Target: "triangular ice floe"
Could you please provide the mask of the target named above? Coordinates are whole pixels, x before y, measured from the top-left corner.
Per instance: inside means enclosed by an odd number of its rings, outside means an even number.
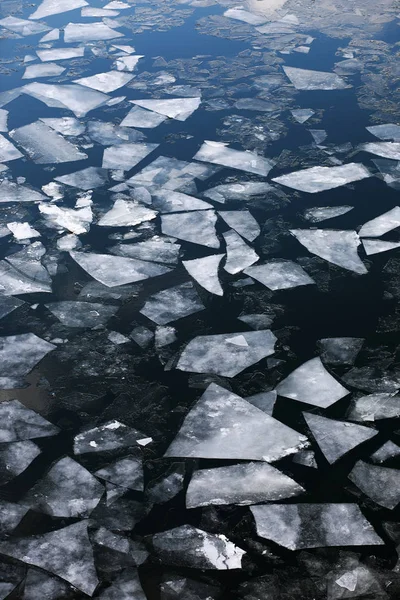
[[[196,280],[198,284],[211,293],[220,296],[224,294],[218,276],[219,265],[224,256],[223,254],[219,254],[181,262],[190,275]]]

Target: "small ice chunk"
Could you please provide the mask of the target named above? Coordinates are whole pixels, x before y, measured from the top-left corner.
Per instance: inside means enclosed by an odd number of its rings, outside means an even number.
[[[95,89],[105,93],[112,92],[128,84],[133,78],[133,76],[129,74],[117,71],[111,71],[109,72],[101,73],[88,77],[73,80],[74,83]]]
[[[245,551],[236,546],[221,534],[211,534],[190,525],[185,525],[153,535],[152,542],[155,554],[164,563],[184,567],[214,570],[220,570],[241,569],[241,562]]]
[[[7,132],[8,130],[8,126],[7,124],[9,111],[2,109],[0,109],[0,132]]]
[[[111,28],[103,22],[94,22],[85,24],[79,23],[68,23],[64,30],[64,39],[65,43],[85,42],[89,41],[108,40],[124,36],[125,35]]]
[[[129,338],[122,334],[116,331],[110,331],[110,332],[107,337],[107,339],[116,345],[121,345],[130,342]]]
[[[25,303],[21,300],[3,295],[0,294],[0,320],[6,316],[24,304]]]
[[[340,77],[335,73],[325,72],[313,70],[303,69],[287,66],[283,66],[283,69],[286,75],[297,90],[329,90],[346,89],[352,87],[352,86],[346,83],[344,79]]]
[[[57,577],[54,577],[36,569],[28,569],[27,575],[24,583],[23,600],[37,600],[37,598],[41,598],[43,600],[55,600],[68,599],[71,591],[70,585]]]
[[[88,168],[61,176],[55,178],[55,180],[66,185],[79,188],[80,189],[89,190],[104,186],[108,179],[107,170],[95,167],[88,167]]]
[[[295,120],[299,123],[302,124],[305,122],[315,114],[315,111],[311,109],[293,109],[295,110],[291,110],[292,115]]]
[[[127,9],[131,7],[131,5],[127,3],[120,0],[113,0],[103,7],[106,9],[109,9],[114,10],[112,9],[122,10]]]
[[[400,447],[396,444],[389,440],[384,444],[376,451],[370,456],[371,460],[375,463],[381,463],[394,458],[398,458],[400,455]]]
[[[96,477],[103,479],[115,485],[129,489],[142,492],[144,488],[144,480],[142,463],[141,459],[130,456],[120,459],[109,465],[100,469],[95,472]]]
[[[359,237],[355,231],[346,230],[298,229],[289,230],[307,250],[329,262],[336,265],[359,274],[366,274],[368,271],[358,254],[357,250],[360,243]]]
[[[309,129],[309,131],[313,138],[316,144],[319,145],[323,143],[327,137],[327,133],[325,130]]]
[[[40,237],[40,233],[29,225],[30,224],[26,222],[22,223],[16,222],[7,223],[7,227],[13,234],[16,240],[23,240]]]
[[[76,118],[70,117],[64,117],[60,118],[41,118],[40,120],[44,122],[48,127],[50,127],[63,135],[72,136],[79,136],[85,132],[85,125],[79,122]]]
[[[11,161],[16,160],[24,156],[13,144],[2,135],[0,133],[0,162],[7,162]]]
[[[162,238],[150,239],[145,241],[132,244],[119,244],[111,248],[111,252],[120,256],[124,256],[132,258],[136,258],[141,260],[173,265],[178,263],[180,245],[166,241]]]
[[[253,197],[261,195],[265,195],[269,192],[274,189],[269,183],[263,182],[241,181],[237,181],[236,183],[222,184],[207,190],[203,193],[204,197],[208,198],[214,201],[221,203],[231,200],[245,201]]]
[[[270,416],[266,414],[242,398],[213,383],[209,385],[207,389],[187,415],[178,433],[166,452],[165,457],[174,457],[251,460],[271,462],[292,454],[308,445],[307,438]]]
[[[132,330],[130,334],[130,338],[134,340],[142,349],[148,347],[153,340],[154,336],[153,332],[146,328],[147,327],[139,326]]]
[[[300,485],[277,469],[268,464],[253,462],[249,463],[195,471],[188,487],[186,497],[186,508],[192,508],[213,505],[224,505],[229,504],[246,505],[264,502],[280,500],[298,495],[304,491]]]
[[[46,34],[39,40],[40,44],[51,42],[59,40],[60,35],[60,31],[58,28],[54,28]]]
[[[371,465],[362,461],[358,461],[353,468],[348,477],[357,487],[377,504],[388,509],[394,509],[400,503],[400,470]]]
[[[366,255],[368,256],[388,251],[396,249],[400,247],[400,242],[390,242],[381,240],[363,239],[362,242]]]
[[[296,453],[293,457],[293,463],[302,465],[311,468],[317,469],[318,467],[315,457],[314,451],[304,450],[299,451],[301,452]]]
[[[237,7],[231,8],[225,11],[223,16],[229,18],[243,22],[252,25],[259,25],[263,24],[268,21],[267,16],[264,16],[247,11],[242,7]]]
[[[55,164],[85,160],[89,157],[84,153],[78,150],[76,146],[64,139],[61,135],[41,121],[38,121],[14,130],[10,132],[10,136],[24,149],[32,160],[38,164]]]
[[[118,574],[116,578],[112,581],[111,585],[98,594],[98,600],[146,600],[146,596],[143,591],[137,571],[138,570],[130,568],[125,570]]]
[[[119,126],[111,122],[97,121],[89,121],[87,125],[87,130],[91,140],[96,142],[105,146],[124,144],[130,142],[137,142],[144,138],[143,134],[135,130]]]
[[[311,413],[302,413],[310,430],[321,451],[329,463],[332,464],[359,445],[377,435],[378,431],[367,427],[346,422],[330,419]]]
[[[218,213],[226,223],[240,235],[250,242],[254,241],[260,234],[260,228],[257,222],[248,210],[235,211],[219,211]]]
[[[21,381],[47,354],[57,347],[32,333],[13,335],[0,337],[0,389],[8,389],[16,387],[21,387]]]
[[[394,208],[369,221],[362,226],[359,232],[359,237],[380,237],[400,226],[400,206],[395,206]]]
[[[294,262],[289,260],[271,260],[259,265],[249,267],[243,272],[262,284],[272,290],[290,289],[300,286],[315,284],[314,280],[307,274],[301,266]]]
[[[44,77],[49,77],[61,75],[65,70],[65,68],[58,65],[55,63],[49,62],[43,64],[31,65],[27,66],[23,75],[21,79],[32,79]]]
[[[83,47],[70,47],[56,48],[36,50],[38,56],[42,62],[54,61],[74,59],[83,57],[85,48]]]
[[[129,127],[146,128],[154,128],[158,126],[165,121],[168,117],[152,111],[147,110],[138,106],[134,106],[121,122],[121,126]]]
[[[181,121],[185,121],[200,105],[201,99],[199,96],[194,98],[150,99],[132,101],[132,103],[138,106],[152,111],[167,117]]]
[[[173,463],[162,477],[152,481],[150,483],[146,488],[146,497],[149,502],[156,504],[161,504],[167,502],[173,498],[183,490],[185,474],[185,463]]]
[[[118,71],[122,71],[133,72],[138,63],[140,59],[145,57],[142,55],[128,55],[126,56],[122,56],[114,61],[113,65]]]
[[[245,398],[245,400],[269,415],[272,416],[272,415],[277,397],[277,392],[274,390],[267,392],[261,392]]]
[[[347,414],[347,418],[357,421],[366,422],[372,422],[384,419],[396,418],[400,417],[400,397],[392,393],[375,393],[369,395],[363,396],[354,400]]]
[[[177,336],[176,329],[171,326],[157,326],[155,333],[155,347],[158,349],[162,348],[173,343],[177,340]]]
[[[216,295],[221,296],[223,295],[223,290],[220,283],[218,275],[219,267],[221,261],[224,256],[223,254],[219,254],[186,261],[182,261],[183,266],[198,284],[209,292]]]
[[[13,442],[32,439],[53,436],[59,434],[59,428],[49,422],[34,411],[26,407],[17,400],[10,400],[0,403],[0,418],[2,425],[0,431],[0,443]]]
[[[295,171],[272,179],[272,181],[291,188],[297,190],[310,193],[315,193],[336,188],[356,181],[362,180],[372,176],[366,167],[359,163],[349,163],[340,166],[328,167],[318,166]]]
[[[304,218],[313,223],[317,223],[343,215],[354,209],[354,207],[350,206],[339,206],[337,207],[318,207],[306,209],[304,212]]]
[[[152,220],[156,218],[157,214],[155,211],[143,206],[137,202],[131,201],[127,201],[123,199],[117,199],[111,209],[101,217],[98,223],[99,226],[118,227],[134,226],[146,221]]]
[[[77,235],[73,234],[66,234],[57,240],[57,248],[61,251],[67,252],[81,247],[81,243]]]
[[[0,485],[4,485],[25,471],[29,466],[41,452],[38,446],[34,443],[28,440],[18,442],[3,444],[0,447]]]
[[[77,327],[92,328],[105,325],[110,318],[117,312],[118,307],[104,304],[83,302],[71,301],[60,301],[50,303],[45,305],[48,310],[66,327]]]
[[[24,86],[23,92],[34,97],[43,102],[50,107],[61,108],[70,110],[78,117],[84,117],[88,112],[105,104],[110,98],[110,97],[96,90],[73,84],[69,85],[61,85],[38,83],[34,82]]]
[[[149,297],[139,312],[158,325],[164,325],[177,320],[204,310],[204,306],[191,282],[187,282],[161,291]]]
[[[318,345],[320,349],[322,361],[329,364],[340,365],[353,365],[364,343],[364,338],[342,337],[335,338],[326,338],[318,340]]]
[[[88,6],[88,2],[85,0],[43,0],[36,10],[29,16],[29,19],[40,19],[57,14],[63,13],[83,7]]]
[[[135,144],[120,144],[116,146],[112,146],[104,150],[102,166],[103,169],[121,169],[127,171],[131,169],[135,166],[158,147],[158,144],[140,143]]]
[[[27,513],[28,509],[17,504],[12,503],[4,500],[0,500],[0,532],[2,537],[6,534],[10,533],[14,530],[25,515]],[[0,598],[4,599],[7,596],[1,596],[2,589],[0,586]]]
[[[30,35],[42,33],[49,31],[51,28],[45,24],[41,23],[32,23],[32,21],[27,20],[18,18],[13,16],[8,16],[0,20],[0,26],[5,28],[18,34],[25,37]]]
[[[84,207],[76,210],[62,207],[52,204],[39,204],[39,210],[42,215],[44,215],[47,225],[57,229],[58,230],[61,228],[69,231],[74,234],[79,235],[85,233],[90,230],[90,225],[93,219],[93,215],[90,206]]]
[[[253,152],[247,151],[241,151],[230,148],[225,143],[206,140],[193,159],[236,169],[242,170],[263,176],[267,176],[269,172],[273,167],[275,163],[274,161],[260,156]]]
[[[383,545],[384,543],[364,516],[356,504],[344,503],[334,503],[316,504],[306,503],[302,504],[274,504],[250,507],[256,522],[257,534],[261,537],[274,542],[290,550],[297,550],[311,548],[339,546],[356,546]]]
[[[153,197],[152,204],[154,208],[162,213],[193,211],[198,210],[204,210],[213,209],[212,205],[187,194],[170,190],[165,190],[161,189],[154,194]]]
[[[387,159],[396,160],[400,160],[400,142],[370,142],[361,145],[360,149],[364,151]]]
[[[395,142],[400,142],[400,126],[396,124],[391,123],[387,124],[383,124],[374,126],[365,127],[369,132],[376,137],[383,140],[391,140]]]
[[[212,248],[220,248],[220,242],[216,235],[215,226],[217,218],[215,212],[210,210],[195,211],[161,215],[161,225],[162,233],[176,238],[196,244]]]
[[[322,408],[327,408],[348,394],[348,390],[341,385],[325,368],[322,363],[320,358],[317,357],[304,363],[296,369],[287,377],[279,383],[276,389],[278,395]]]
[[[232,230],[223,233],[223,235],[227,250],[227,259],[223,269],[231,274],[236,274],[242,271],[259,260],[259,256],[257,254],[251,247],[246,244],[239,234]]]
[[[145,436],[142,433],[116,420],[112,420],[97,427],[84,431],[74,437],[74,454],[84,454],[96,452],[103,452],[136,446],[139,440]]]

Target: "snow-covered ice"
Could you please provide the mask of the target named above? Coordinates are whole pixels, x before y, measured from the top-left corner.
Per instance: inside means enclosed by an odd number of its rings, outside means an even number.
[[[112,420],[97,427],[83,431],[82,433],[76,435],[74,439],[74,453],[79,455],[96,452],[103,452],[136,446],[139,441],[145,437],[142,433],[116,420]]]
[[[318,207],[306,209],[304,212],[304,218],[313,223],[317,223],[343,215],[354,209],[354,207],[350,206],[338,206],[336,207]]]
[[[152,220],[156,218],[157,214],[156,212],[134,201],[127,201],[121,198],[116,200],[112,208],[99,219],[98,224],[99,226],[120,227],[134,226],[146,221]]]

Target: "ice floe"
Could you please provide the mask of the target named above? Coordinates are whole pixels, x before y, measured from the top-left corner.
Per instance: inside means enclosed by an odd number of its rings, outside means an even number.
[[[164,325],[198,312],[204,310],[204,306],[199,297],[192,283],[188,282],[159,292],[149,297],[140,312],[142,314],[154,322],[159,325]]]
[[[345,82],[343,78],[334,73],[324,72],[320,71],[296,68],[295,67],[283,66],[284,72],[296,89],[301,90],[330,90],[345,89],[351,87],[350,85]]]
[[[348,412],[347,417],[352,420],[359,421],[372,422],[384,419],[395,418],[400,417],[400,406],[399,397],[394,393],[386,393],[382,392],[360,397],[354,400]]]
[[[112,92],[128,84],[133,78],[133,76],[119,71],[111,71],[109,72],[101,73],[91,76],[73,80],[74,83],[88,87],[106,93]]]
[[[346,214],[355,207],[349,206],[340,206],[336,207],[317,207],[304,210],[304,218],[313,223],[317,223],[340,216]]]
[[[22,79],[32,79],[44,77],[49,77],[58,76],[62,74],[65,70],[65,68],[58,65],[56,63],[48,62],[48,63],[33,65],[28,65],[25,70]]]
[[[240,211],[219,211],[218,213],[226,223],[240,235],[250,242],[254,241],[260,235],[260,227],[255,219],[248,210],[242,210]]]
[[[22,36],[28,36],[36,34],[43,33],[51,29],[46,24],[40,23],[34,23],[31,21],[11,16],[7,16],[7,17],[0,20],[0,26],[1,26]]]
[[[389,124],[384,124],[366,127],[369,132],[376,137],[383,140],[391,140],[395,142],[400,142],[400,126],[392,123],[387,123]]]
[[[85,0],[43,0],[36,10],[30,15],[29,19],[40,19],[57,14],[63,13],[83,7],[88,6],[88,2]]]
[[[79,455],[83,454],[104,452],[114,450],[136,446],[144,436],[136,430],[116,420],[112,420],[97,427],[84,431],[74,437],[74,453]]]
[[[400,142],[371,142],[362,144],[360,148],[364,151],[387,159],[396,160],[400,160]]]
[[[400,226],[400,206],[395,206],[394,208],[369,221],[362,226],[359,232],[359,237],[380,237],[396,228]]]
[[[33,161],[39,164],[59,163],[79,161],[87,159],[87,154],[78,150],[76,146],[66,140],[58,133],[41,121],[37,121],[17,129],[11,130],[10,135],[14,141],[24,149]]]
[[[250,266],[259,260],[259,256],[257,254],[251,247],[246,244],[239,234],[232,230],[223,233],[223,235],[227,250],[227,259],[223,269],[231,274],[235,274]]]
[[[131,102],[142,108],[147,109],[167,117],[181,121],[185,121],[199,106],[201,102],[201,98],[175,98],[171,99],[163,99],[135,100]]]
[[[275,164],[274,162],[253,152],[241,151],[230,148],[224,142],[210,141],[206,140],[194,157],[195,160],[198,160],[245,171],[263,176],[267,176],[269,172]]]
[[[212,205],[190,195],[170,190],[165,190],[161,189],[153,194],[152,203],[153,207],[162,213],[169,213],[213,209]]]
[[[292,172],[288,174],[273,178],[272,181],[297,190],[310,193],[315,193],[336,188],[347,184],[353,182],[362,180],[372,176],[366,167],[359,163],[349,163],[343,165],[331,167],[326,167],[318,166]]]
[[[153,128],[158,126],[165,121],[168,117],[153,111],[144,109],[139,106],[134,106],[125,117],[121,123],[121,126],[129,127],[146,128]]]
[[[84,55],[85,49],[82,45],[82,47],[69,47],[57,48],[45,49],[37,50],[36,52],[41,61],[44,62],[66,60],[83,57]]]
[[[270,289],[274,290],[288,289],[300,286],[315,284],[314,280],[306,273],[302,267],[293,261],[285,260],[271,260],[259,265],[248,267],[244,272]]]
[[[128,456],[104,467],[95,472],[96,477],[124,488],[141,492],[144,488],[144,482],[142,462],[141,459],[133,456]]]
[[[152,220],[157,216],[156,212],[134,201],[127,201],[123,199],[117,199],[111,209],[101,217],[98,223],[99,226],[120,227],[134,226],[146,221]]]
[[[139,144],[121,144],[107,148],[104,151],[102,164],[102,168],[107,169],[121,169],[127,171],[131,169],[158,147],[158,144]]]
[[[120,256],[124,256],[152,262],[174,265],[178,263],[180,245],[164,239],[155,237],[155,239],[149,239],[149,240],[132,244],[119,244],[111,248],[111,252]]]
[[[394,509],[400,503],[400,473],[397,469],[393,469],[381,466],[371,465],[363,461],[358,461],[348,476],[351,481],[364,493],[376,503],[388,509]]]
[[[218,275],[219,268],[221,261],[224,256],[223,254],[219,254],[181,262],[190,275],[196,280],[199,285],[211,293],[219,296],[223,296],[223,290],[220,283]]]
[[[68,23],[64,30],[64,39],[65,43],[71,43],[92,41],[107,40],[123,37],[123,34],[111,28],[103,22],[93,22],[89,24],[77,23]]]
[[[117,312],[118,307],[105,305],[98,303],[79,302],[66,300],[64,301],[54,302],[46,304],[46,308],[66,327],[79,327],[92,328],[101,326],[106,324],[109,319]]]
[[[244,201],[255,196],[264,195],[274,189],[269,183],[263,182],[239,181],[231,184],[222,184],[207,190],[203,193],[204,197],[220,203],[225,203],[226,201],[233,200]]]
[[[322,361],[329,364],[338,365],[353,365],[365,341],[363,338],[345,337],[339,337],[331,338],[326,338],[318,340],[318,345],[320,349]]]
[[[217,219],[215,212],[211,210],[202,210],[200,211],[183,212],[171,214],[163,214],[161,217],[161,227],[162,233],[179,239],[211,248],[220,248],[220,242],[216,235],[215,226]]]
[[[110,97],[96,90],[73,84],[69,85],[64,85],[46,84],[34,82],[24,86],[23,93],[30,95],[43,102],[49,107],[62,108],[70,110],[78,117],[83,117],[90,111],[106,103]]]
[[[400,242],[390,242],[381,240],[363,239],[362,242],[364,250],[367,256],[368,256],[388,251],[396,249],[400,247]]]
[[[54,178],[55,180],[66,185],[78,188],[84,190],[89,190],[101,187],[108,181],[107,170],[97,167],[88,167],[88,168]]]
[[[11,161],[16,160],[24,156],[10,141],[0,134],[0,162],[7,162]]]
[[[41,451],[39,447],[34,443],[28,440],[5,444],[1,444],[0,449],[0,485],[4,485],[8,483],[25,471],[35,459],[40,455]]]
[[[25,376],[50,352],[55,349],[54,345],[40,338],[32,333],[5,336],[0,338],[0,357],[1,361],[0,376],[0,386],[2,389],[7,388],[19,387]]]

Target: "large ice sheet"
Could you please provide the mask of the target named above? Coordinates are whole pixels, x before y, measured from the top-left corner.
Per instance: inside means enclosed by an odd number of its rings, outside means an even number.
[[[158,144],[142,143],[138,143],[136,144],[120,144],[116,146],[112,146],[104,150],[102,168],[107,169],[121,169],[127,171],[131,169],[158,147]]]
[[[359,163],[349,163],[340,166],[328,167],[317,166],[292,172],[272,179],[272,181],[297,190],[311,193],[315,193],[336,188],[352,182],[362,180],[372,176],[366,167]]]
[[[283,66],[284,72],[296,89],[301,90],[331,90],[344,89],[352,87],[345,82],[343,78],[334,73],[303,69],[287,66]]]
[[[138,100],[131,101],[132,103],[138,106],[152,111],[167,117],[181,121],[185,121],[199,106],[201,102],[200,96],[195,98],[150,99]]]
[[[111,71],[109,72],[101,73],[91,76],[73,80],[74,83],[98,90],[105,93],[112,92],[128,84],[132,80],[134,76],[127,73],[116,71]]]
[[[1,181],[0,182],[0,203],[17,202],[36,202],[41,201],[46,199],[46,196],[37,191],[30,188],[21,184],[17,184],[6,179]]]
[[[50,352],[55,349],[54,345],[40,338],[32,333],[6,336],[0,338],[0,388],[4,389],[7,388],[19,387],[25,376]]]
[[[305,490],[298,483],[267,463],[252,463],[242,464],[195,471],[188,487],[186,497],[186,508],[192,508],[201,506],[234,504],[245,505],[280,500],[298,495]]]
[[[13,144],[2,135],[0,133],[0,162],[7,162],[11,161],[16,160],[24,156]]]
[[[211,293],[220,296],[224,294],[218,276],[219,266],[224,255],[222,254],[218,254],[196,259],[181,262],[190,275],[196,280],[199,285]]]
[[[256,522],[257,534],[261,537],[272,541],[290,550],[336,546],[351,546],[380,545],[384,543],[364,516],[357,505],[340,503],[314,504],[304,503],[306,504],[276,504],[260,506],[252,506],[251,510]]]
[[[34,443],[28,440],[13,443],[1,444],[0,449],[0,485],[4,485],[25,471],[29,466],[41,452],[38,446]]]
[[[41,598],[43,600],[69,600],[71,588],[65,581],[47,574],[39,570],[33,569],[28,569],[27,575],[24,584],[23,600],[37,600],[37,598]]]
[[[359,232],[359,237],[380,237],[400,226],[400,206],[395,206],[394,208],[369,221],[362,226]]]
[[[245,201],[255,196],[264,195],[274,189],[269,183],[263,182],[242,181],[238,181],[235,183],[222,184],[207,190],[203,193],[204,197],[220,203],[224,203],[229,200]]]
[[[59,434],[59,428],[54,425],[42,417],[34,411],[26,407],[17,400],[9,400],[0,403],[0,419],[1,423],[0,436],[0,443],[13,442],[38,438],[53,436]]]
[[[88,112],[105,104],[110,98],[110,97],[96,90],[73,84],[69,85],[62,85],[38,83],[34,82],[24,86],[23,92],[34,97],[43,102],[49,107],[62,108],[70,110],[78,117],[84,117]]]
[[[217,218],[215,212],[210,210],[195,211],[161,215],[161,225],[162,233],[182,240],[212,248],[220,248],[220,243],[216,235],[215,226]]]
[[[0,500],[0,531],[1,535],[8,534],[12,532],[17,526],[21,520],[25,515],[27,513],[28,509],[17,504],[12,503],[4,500]],[[4,600],[5,596],[1,596],[2,590],[0,586],[0,597]]]
[[[361,275],[368,272],[366,267],[359,257],[357,250],[360,243],[359,237],[355,231],[346,230],[300,229],[292,229],[291,232],[308,251],[320,257],[329,262]]]
[[[55,63],[49,62],[49,63],[30,65],[27,66],[23,75],[21,79],[34,79],[42,77],[47,77],[58,76],[62,74],[65,70],[65,68],[60,66]]]
[[[267,176],[269,172],[275,164],[274,160],[267,159],[253,152],[247,151],[241,151],[230,148],[225,143],[206,140],[194,157],[195,160],[216,164],[257,174],[263,176]]]
[[[66,140],[59,134],[40,120],[11,131],[10,135],[27,153],[34,162],[40,164],[45,164],[54,163],[54,164],[84,160],[88,158],[87,154],[78,150],[78,148]]]
[[[164,190],[162,189],[153,194],[152,203],[154,208],[162,213],[169,213],[213,209],[212,205],[197,198],[183,193],[170,190]]]
[[[349,393],[325,368],[322,363],[320,358],[316,357],[304,363],[296,369],[287,377],[279,383],[276,389],[278,395],[322,408],[327,408]]]
[[[95,472],[95,475],[99,478],[118,486],[136,491],[142,492],[144,488],[144,481],[142,461],[141,459],[134,456],[127,456],[104,467]]]
[[[166,452],[165,457],[175,457],[250,460],[272,462],[294,453],[308,445],[307,438],[257,408],[240,397],[213,383],[207,389],[187,415],[178,433]]]
[[[55,178],[55,180],[66,185],[78,188],[84,190],[88,190],[101,187],[106,184],[108,178],[106,170],[98,167],[88,167],[88,168]]]
[[[18,18],[13,16],[8,16],[0,20],[0,26],[1,26],[7,29],[25,37],[31,35],[36,34],[43,33],[51,29],[46,24],[40,23],[32,23],[32,21],[27,20]]]
[[[101,217],[98,223],[99,226],[118,227],[134,226],[146,221],[152,220],[156,218],[157,214],[156,212],[134,201],[127,201],[123,199],[117,199],[111,209]]]
[[[225,17],[240,21],[252,25],[260,25],[268,21],[268,17],[264,16],[250,12],[246,10],[242,7],[233,7],[235,8],[230,8],[223,13]]]
[[[371,142],[362,144],[360,148],[364,151],[387,159],[396,160],[400,160],[400,142]]]
[[[112,420],[97,427],[83,431],[75,436],[74,441],[74,453],[79,455],[83,454],[104,452],[137,446],[138,442],[144,439],[144,435],[138,431],[116,420]]]
[[[190,341],[182,353],[177,366],[178,370],[200,373],[212,373],[228,377],[234,377],[242,371],[263,359],[273,354],[276,338],[271,331],[268,329],[249,332],[199,336]]]
[[[240,235],[250,242],[254,241],[260,234],[260,227],[255,219],[247,209],[243,210],[237,211],[219,211],[218,213],[226,223]]]
[[[231,274],[235,274],[250,266],[259,260],[259,257],[255,251],[249,246],[248,246],[236,231],[230,230],[222,234],[226,243],[227,255],[227,259],[223,269]]]
[[[354,400],[347,414],[347,418],[355,421],[366,422],[372,422],[384,419],[395,418],[400,417],[400,397],[393,393],[382,392],[384,393],[376,393],[361,397]]]
[[[142,108],[139,106],[134,106],[121,122],[121,126],[143,128],[153,128],[158,126],[165,121],[168,117],[152,111]]]
[[[245,271],[246,274],[253,278],[272,290],[290,289],[295,287],[314,284],[314,280],[307,274],[301,266],[294,262],[289,260],[271,260],[259,265],[249,267]]]
[[[80,8],[86,6],[88,6],[88,2],[85,0],[43,0],[36,10],[29,16],[29,19],[40,19],[45,18],[52,15],[66,12]]]
[[[107,322],[117,311],[118,307],[110,305],[95,303],[70,301],[66,300],[45,304],[46,308],[66,327],[78,327],[91,328],[104,326]]]
[[[84,55],[85,49],[82,45],[81,47],[67,47],[46,49],[42,49],[35,51],[42,62],[66,60],[83,57]]]
[[[394,509],[400,503],[400,471],[396,469],[372,465],[362,461],[358,461],[348,476],[351,481],[364,493],[376,503],[388,509]]]
[[[79,265],[83,269],[96,280],[108,287],[113,287],[139,281],[164,274],[172,270],[164,266],[136,259],[104,254],[87,253],[74,251],[69,254]]]
[[[100,21],[101,22],[94,22],[85,24],[79,23],[68,23],[64,30],[64,39],[65,43],[85,42],[89,41],[108,40],[122,37],[125,35],[115,30],[104,23]]]
[[[149,297],[140,311],[140,313],[159,325],[164,325],[190,315],[201,311],[205,308],[198,295],[192,283],[188,282],[161,291]]]

